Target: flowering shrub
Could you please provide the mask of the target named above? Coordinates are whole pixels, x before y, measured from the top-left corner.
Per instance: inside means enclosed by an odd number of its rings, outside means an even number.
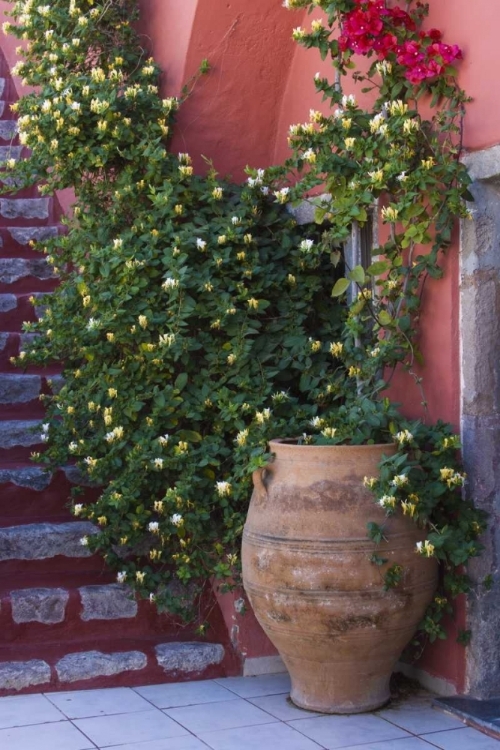
[[[281,414],[294,431],[300,420],[313,418],[316,406],[308,406],[310,393],[319,389],[332,357],[316,340],[333,340],[341,333],[340,304],[331,302],[330,291],[335,272],[327,256],[314,256],[286,210],[269,199],[259,170],[244,189],[220,181],[212,168],[205,178],[194,175],[190,155],[169,153],[168,140],[179,101],[158,96],[158,67],[145,58],[131,26],[136,7],[135,0],[63,0],[44,7],[25,0],[14,4],[15,27],[7,28],[28,44],[18,51],[24,58],[15,71],[38,89],[18,102],[20,138],[31,150],[30,159],[7,165],[18,185],[43,180],[43,193],[73,186],[76,195],[75,216],[67,221],[67,234],[43,244],[45,253],[62,281],[56,291],[43,299],[47,309],[39,323],[24,326],[39,335],[18,363],[63,361],[65,384],[58,394],[48,399],[48,417],[41,437],[48,447],[38,458],[50,468],[74,461],[86,477],[103,488],[98,500],[90,505],[75,496],[74,515],[94,520],[102,533],[83,538],[81,543],[101,552],[122,581],[172,610],[185,608],[187,598],[168,582],[203,582],[212,575],[228,576],[238,569],[240,535],[251,489],[250,470],[264,464],[269,425]]]

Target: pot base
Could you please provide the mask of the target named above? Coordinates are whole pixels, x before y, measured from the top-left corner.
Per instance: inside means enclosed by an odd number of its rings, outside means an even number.
[[[296,696],[292,690],[290,697],[291,702],[298,708],[315,713],[321,713],[331,715],[346,715],[371,712],[384,707],[390,702],[390,694],[381,701],[379,700],[364,704],[357,702],[354,706],[353,704],[347,705],[343,703],[336,705],[332,704],[326,705],[322,703],[319,705],[311,705],[311,700],[302,701],[300,697]]]
[[[365,670],[354,662],[347,663],[329,662],[321,664],[308,662],[286,655],[283,660],[289,669],[292,684],[290,698],[293,704],[302,709],[327,714],[353,714],[373,711],[387,704],[390,699],[390,677],[392,670],[388,673],[375,675]]]

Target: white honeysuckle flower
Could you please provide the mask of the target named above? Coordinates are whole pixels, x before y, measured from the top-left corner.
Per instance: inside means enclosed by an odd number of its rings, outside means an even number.
[[[169,440],[170,439],[168,434],[165,434],[165,435],[158,437],[158,442],[163,446],[167,445],[167,444]]]
[[[352,94],[348,94],[350,95],[344,95],[342,98],[342,105],[344,108],[350,105],[355,106],[356,104],[356,99],[354,95]]]
[[[76,504],[73,508],[73,513],[75,516],[79,516],[82,513],[83,509],[83,505],[81,504]]]
[[[390,484],[395,487],[402,487],[408,484],[408,478],[405,474],[401,474],[399,475],[395,475],[393,479],[391,480]]]
[[[203,250],[206,248],[207,242],[200,238],[197,238],[196,240],[196,244],[197,248]]]
[[[156,522],[150,522],[148,525],[148,530],[152,533],[157,534],[155,533],[159,533],[159,523],[155,521]]]
[[[237,216],[233,216],[231,220],[231,221],[233,225],[238,225],[240,222],[240,218]]]
[[[224,497],[222,496],[227,496],[231,494],[232,488],[231,483],[230,483],[226,481],[220,481],[216,482],[216,489],[219,496]]]
[[[50,423],[43,423],[42,426],[42,430],[45,434],[46,433],[49,431]]]
[[[154,593],[150,593],[149,597],[149,601],[152,603],[154,603],[156,599],[156,595]]]
[[[152,462],[155,467],[156,468],[160,469],[164,467],[163,466],[164,460],[161,458],[155,458]]]
[[[177,513],[173,514],[170,518],[170,522],[175,526],[181,526],[183,523],[183,516]]]
[[[41,441],[43,442],[47,442],[49,439],[49,438],[48,434],[44,433],[43,432],[40,436]]]
[[[300,249],[305,252],[309,252],[312,248],[314,245],[314,241],[311,239],[305,239],[301,241],[300,245]]]
[[[405,429],[405,430],[398,432],[395,436],[396,441],[402,446],[405,442],[409,443],[413,440],[413,436],[412,434],[409,430]]]
[[[88,546],[89,542],[88,536],[83,536],[85,537],[80,538],[79,542],[81,546]]]
[[[70,453],[73,453],[77,451],[78,447],[77,443],[73,441],[68,445],[68,449]]]
[[[179,280],[171,277],[167,277],[162,284],[162,288],[166,291],[176,288],[179,286]]]
[[[123,583],[125,582],[127,578],[127,574],[125,571],[121,571],[120,573],[119,571],[116,577],[118,583]]]

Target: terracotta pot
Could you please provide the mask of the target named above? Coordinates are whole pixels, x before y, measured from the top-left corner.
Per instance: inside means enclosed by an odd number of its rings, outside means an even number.
[[[290,673],[292,684],[291,699],[299,707],[326,713],[354,713],[372,710],[388,702],[390,676],[402,651],[413,635],[435,591],[437,580],[437,562],[415,553],[415,545],[423,536],[413,521],[399,513],[389,520],[362,483],[363,476],[375,476],[381,456],[392,454],[394,447],[387,445],[355,446],[299,446],[293,441],[271,441],[270,447],[276,458],[267,468],[254,473],[254,490],[244,531],[242,554],[244,586],[259,623],[278,650]],[[383,573],[395,561],[404,567],[404,577],[395,590],[383,591]],[[367,537],[367,524],[370,520],[385,525],[387,540],[377,548]],[[389,561],[381,567],[371,563],[369,557],[375,552]]]

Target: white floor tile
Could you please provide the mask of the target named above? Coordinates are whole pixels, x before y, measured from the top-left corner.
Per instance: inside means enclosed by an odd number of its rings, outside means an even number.
[[[322,716],[322,714],[305,710],[297,707],[292,703],[287,694],[277,694],[279,695],[260,696],[262,697],[248,699],[248,701],[269,713],[273,716],[283,721],[288,721],[296,719],[304,719],[317,716]]]
[[[56,708],[42,695],[24,695],[20,696],[7,697],[0,699],[0,729],[14,727],[53,722],[64,721],[66,717]]]
[[[117,746],[113,746],[110,750],[207,750],[207,745],[192,735],[188,735],[180,737],[163,739],[144,743],[142,742]]]
[[[393,740],[356,745],[353,746],[349,745],[342,750],[436,750],[436,748],[423,739],[415,737],[409,737],[411,738]]]
[[[237,699],[236,694],[226,689],[213,680],[155,685],[135,688],[136,692],[158,708],[164,708],[179,707]]]
[[[384,720],[375,716],[367,714],[344,716],[329,716],[291,721],[289,725],[309,737],[328,750],[335,750],[361,744],[380,742],[409,736],[407,732]]]
[[[463,723],[458,718],[439,710],[433,708],[428,704],[420,701],[406,703],[377,712],[377,716],[379,716],[414,734],[421,735],[431,732],[441,731],[463,727]]]
[[[70,719],[75,719],[117,714],[129,713],[151,710],[151,705],[129,688],[111,688],[105,689],[76,691],[47,694],[47,698]]]
[[[500,741],[492,738],[472,728],[466,728],[434,733],[425,736],[426,741],[443,750],[500,750]]]
[[[0,749],[6,750],[95,750],[95,745],[69,722],[64,722],[27,726],[0,730]]]
[[[208,732],[241,727],[252,727],[256,725],[276,722],[275,718],[244,700],[236,699],[229,702],[214,703],[187,707],[167,709],[165,713],[190,731],[197,735]]]
[[[219,684],[243,698],[249,698],[282,693],[289,693],[291,687],[289,675],[285,673],[253,677],[235,677],[216,679]]]
[[[84,733],[100,748],[128,743],[130,744],[181,736],[189,733],[185,729],[157,709],[149,711],[143,711],[135,713],[75,720],[75,724]]]
[[[320,750],[319,746],[287,725],[279,723],[250,728],[239,728],[202,734],[201,739],[213,750]]]

